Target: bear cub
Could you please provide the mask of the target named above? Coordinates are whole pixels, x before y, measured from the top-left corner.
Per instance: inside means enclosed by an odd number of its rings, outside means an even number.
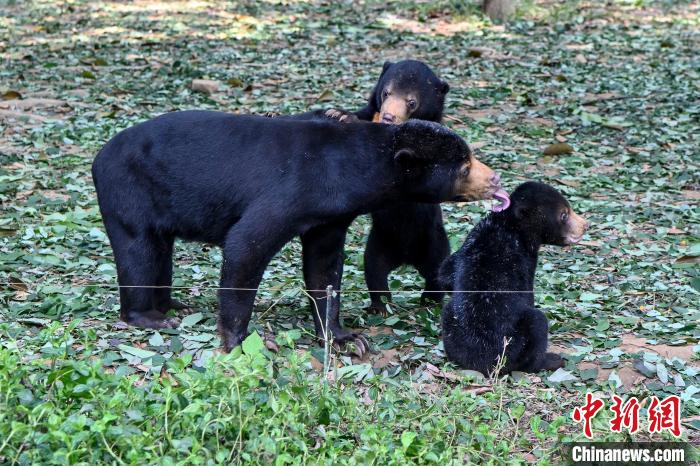
[[[535,372],[563,367],[563,360],[559,355],[547,352],[548,326],[547,318],[534,304],[533,285],[539,249],[542,244],[565,246],[578,242],[588,227],[586,220],[574,213],[568,202],[556,189],[538,182],[525,182],[511,194],[511,206],[500,212],[492,212],[474,228],[461,248],[441,266],[441,280],[445,287],[454,291],[474,291],[474,293],[454,293],[442,311],[442,334],[445,350],[449,359],[463,368],[475,370],[487,375],[493,371],[500,355],[505,354],[504,374],[513,371]],[[504,339],[507,343],[504,352]]]

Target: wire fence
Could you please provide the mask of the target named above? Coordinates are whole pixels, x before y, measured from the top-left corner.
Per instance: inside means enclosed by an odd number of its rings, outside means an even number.
[[[301,290],[308,293],[316,292],[321,293],[325,293],[328,288],[320,289],[308,289],[301,287],[282,287],[260,288],[232,287],[225,287],[209,285],[204,286],[198,285],[183,286],[163,285],[124,285],[104,283],[81,283],[69,285],[74,288],[95,288],[142,289],[158,289],[210,291],[245,291],[268,292],[280,292],[292,290]],[[389,292],[394,293],[446,293],[444,292],[456,293],[537,293],[532,290],[422,290],[416,289],[408,290],[404,289],[376,290],[354,289],[331,289],[335,293],[385,293]],[[23,282],[8,282],[0,283],[0,285],[7,286],[13,288],[29,288],[28,283]]]
[[[248,288],[244,287],[226,287],[211,285],[158,285],[121,285],[117,284],[93,282],[89,283],[63,284],[75,288],[105,288],[128,289],[161,289],[203,291],[244,291],[267,292],[282,292],[296,290],[300,290],[307,293],[326,293],[327,289],[307,289],[301,286],[269,287]],[[440,290],[406,289],[371,290],[363,289],[332,289],[333,293],[356,294],[388,293],[397,294],[436,293],[463,293],[467,294],[490,293],[500,293],[504,294],[515,293],[542,294],[548,294],[552,291],[542,290]],[[654,294],[679,293],[675,290],[626,290],[620,292],[623,294]],[[9,287],[15,289],[29,289],[30,285],[22,280],[18,282],[0,282],[0,286]],[[34,285],[45,285],[49,286],[56,285],[55,283],[34,283]]]

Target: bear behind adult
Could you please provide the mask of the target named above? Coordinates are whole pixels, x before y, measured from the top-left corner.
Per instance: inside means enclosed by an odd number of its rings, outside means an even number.
[[[396,62],[385,62],[377,83],[371,93],[365,106],[354,114],[361,120],[379,122],[391,124],[399,124],[411,118],[437,122],[441,122],[444,109],[445,97],[450,88],[448,83],[438,78],[429,66],[418,60],[407,59]]]
[[[372,213],[372,224],[364,255],[365,275],[370,294],[370,311],[385,313],[383,299],[391,301],[388,278],[391,271],[404,264],[414,266],[424,279],[426,292],[422,296],[421,301],[442,302],[443,294],[439,292],[438,274],[440,265],[450,254],[449,242],[443,223],[442,210],[439,205],[403,202]],[[377,83],[368,100],[367,105],[356,113],[358,118],[384,123],[399,124],[411,118],[437,122],[442,120],[445,97],[449,90],[449,85],[435,75],[428,65],[416,60],[403,60],[395,63],[386,62]]]
[[[431,301],[441,304],[444,294],[438,280],[439,266],[450,255],[450,246],[443,222],[442,211],[439,205],[408,202],[402,202],[371,213],[372,224],[364,255],[364,265],[366,281],[370,294],[370,311],[383,314],[387,311],[384,301],[391,301],[388,276],[392,271],[402,265],[410,265],[416,268],[425,280],[425,291],[421,297],[422,304]],[[399,124],[411,119],[441,122],[443,113],[445,98],[449,90],[449,84],[437,77],[430,67],[421,61],[408,59],[396,62],[385,62],[381,74],[364,107],[353,114],[336,109],[324,114],[348,123],[362,120],[390,124]]]
[[[542,183],[528,182],[521,185],[511,194],[511,206],[502,212],[492,212],[474,228],[461,248],[444,263],[441,269],[441,279],[446,287],[455,291],[442,311],[442,334],[445,350],[449,359],[460,366],[487,374],[493,370],[500,355],[505,354],[504,372],[519,371],[534,372],[562,367],[564,362],[559,355],[547,352],[548,321],[544,314],[534,306],[533,286],[539,248],[543,244],[565,246],[578,242],[588,226],[585,220],[573,212],[567,200],[555,189]],[[509,341],[504,352],[504,339]]]
[[[494,173],[472,157],[467,144],[454,133],[438,125],[417,121],[400,125],[343,125],[320,121],[290,121],[205,111],[186,111],[166,114],[124,130],[111,139],[96,157],[92,169],[100,209],[115,256],[120,292],[121,318],[128,323],[144,327],[159,328],[176,326],[178,321],[164,315],[169,308],[173,243],[175,238],[211,243],[223,246],[219,325],[227,351],[245,339],[257,288],[267,263],[287,241],[309,229],[339,217],[364,213],[403,198],[425,202],[487,198],[501,186],[493,185]],[[351,334],[337,324],[330,329],[340,344]],[[323,321],[314,315],[318,332]]]

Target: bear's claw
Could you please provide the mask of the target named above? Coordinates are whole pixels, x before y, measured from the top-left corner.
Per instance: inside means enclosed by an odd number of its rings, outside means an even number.
[[[352,344],[355,348],[354,351],[350,351],[351,354],[355,354],[359,359],[364,359],[364,357],[372,351],[371,346],[369,342],[364,335],[356,333],[350,333],[344,337],[334,338],[333,342],[334,348],[338,351],[344,352],[348,350],[348,346]]]
[[[331,108],[326,111],[325,114],[328,118],[334,119],[340,122],[345,123],[353,123],[359,121],[358,117],[351,113],[346,112],[338,109]]]

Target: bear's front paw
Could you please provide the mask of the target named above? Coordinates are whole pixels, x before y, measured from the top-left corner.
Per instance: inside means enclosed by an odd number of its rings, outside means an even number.
[[[359,121],[358,117],[351,113],[346,112],[342,110],[331,108],[325,112],[326,117],[336,120],[343,123],[353,123]]]

